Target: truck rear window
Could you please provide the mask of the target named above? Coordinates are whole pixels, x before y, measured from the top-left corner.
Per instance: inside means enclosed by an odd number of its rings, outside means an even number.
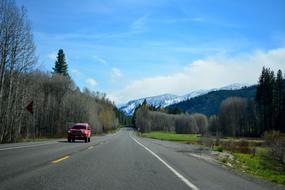
[[[73,129],[86,129],[86,126],[82,125],[76,125],[71,128]]]

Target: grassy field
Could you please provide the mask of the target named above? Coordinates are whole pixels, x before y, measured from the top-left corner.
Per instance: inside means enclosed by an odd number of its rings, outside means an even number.
[[[234,154],[235,160],[235,161],[239,161],[233,164],[234,168],[238,169],[239,170],[253,175],[258,176],[273,182],[285,185],[285,165],[280,162],[271,159],[267,157],[266,157],[264,149],[259,151],[258,150],[256,156],[253,156],[249,154],[236,153]]]
[[[234,160],[225,160],[225,163],[230,163],[236,169],[243,172],[260,177],[273,182],[285,185],[285,165],[280,162],[271,159],[266,156],[267,152],[266,148],[260,146],[264,140],[260,139],[247,139],[250,143],[250,144],[256,148],[256,153],[254,157],[252,154],[241,153],[229,150],[226,151],[230,153],[234,156]],[[154,131],[156,132],[143,133],[142,136],[145,137],[157,139],[162,140],[176,141],[193,142],[193,143],[197,142],[201,139],[200,135],[194,134],[177,134],[173,132]],[[237,142],[241,139],[226,138],[228,139],[220,139],[225,143]],[[213,149],[215,151],[223,152],[223,148],[220,146],[214,146]]]
[[[143,133],[142,136],[145,137],[152,138],[161,140],[178,141],[184,141],[191,142],[198,141],[200,138],[200,136],[196,134],[178,134],[171,132],[153,131],[155,132]]]

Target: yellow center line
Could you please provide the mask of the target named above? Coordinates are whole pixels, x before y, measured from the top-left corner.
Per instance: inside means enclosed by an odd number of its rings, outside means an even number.
[[[56,164],[64,160],[69,158],[69,156],[65,156],[56,160],[52,161],[53,164]]]

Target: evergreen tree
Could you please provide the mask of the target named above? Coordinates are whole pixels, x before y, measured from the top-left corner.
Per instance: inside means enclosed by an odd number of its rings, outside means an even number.
[[[272,99],[273,101],[273,92],[275,81],[274,74],[275,73],[268,68],[263,68],[262,73],[259,79],[258,86],[257,84],[256,100],[258,112],[259,122],[259,127],[258,131],[259,135],[263,133],[264,131],[273,129],[273,111],[274,113]]]
[[[176,107],[172,108],[168,108],[167,111],[169,114],[180,114],[185,112],[183,110],[178,108],[179,107]]]
[[[283,84],[282,87],[282,91],[281,106],[281,113],[280,118],[281,116],[280,121],[280,128],[281,132],[285,133],[285,78],[284,80],[285,76],[285,75],[284,75],[282,83]]]
[[[274,111],[273,115],[274,119],[273,123],[274,125],[274,129],[279,130],[281,130],[282,126],[281,127],[281,122],[283,107],[283,94],[284,88],[282,72],[281,70],[278,70],[276,80],[274,87],[273,94],[273,101],[272,99],[273,107],[273,111]]]
[[[135,128],[137,128],[136,123],[136,114],[140,106],[140,105],[136,107],[133,114],[132,119],[132,123]]]
[[[142,106],[146,106],[147,104],[147,102],[145,98],[142,104]]]
[[[136,123],[136,114],[138,110],[142,107],[147,107],[148,106],[147,103],[146,99],[144,99],[143,103],[138,105],[135,109],[132,117],[132,123],[135,127],[136,128],[137,128]]]
[[[281,120],[280,122],[281,132],[285,133],[285,79],[284,81],[285,76],[284,74],[283,83],[282,90],[282,94],[281,109]]]
[[[66,76],[68,76],[68,71],[67,67],[68,67],[65,59],[65,55],[63,49],[59,49],[57,56],[57,59],[55,63],[55,67],[53,69],[54,73],[59,74]]]

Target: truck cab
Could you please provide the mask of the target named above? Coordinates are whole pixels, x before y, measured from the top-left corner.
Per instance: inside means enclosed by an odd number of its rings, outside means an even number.
[[[91,127],[88,123],[77,123],[72,126],[72,127],[68,129],[67,134],[68,132],[68,136],[67,138],[68,142],[75,142],[75,140],[84,140],[85,143],[90,142],[91,134],[92,134]]]

